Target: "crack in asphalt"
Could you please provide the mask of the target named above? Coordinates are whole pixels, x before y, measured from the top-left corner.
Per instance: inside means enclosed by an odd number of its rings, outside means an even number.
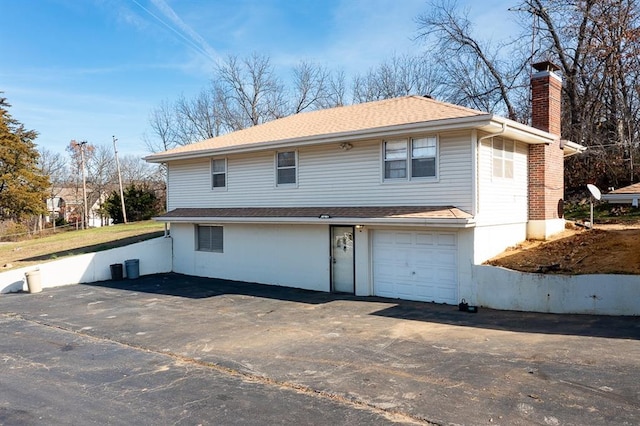
[[[17,319],[81,336],[97,341],[114,343],[132,349],[167,357],[188,364],[204,367],[225,375],[238,378],[248,383],[257,383],[265,386],[276,387],[313,397],[327,400],[361,410],[366,410],[383,416],[391,421],[411,424],[433,426],[444,426],[440,423],[434,422],[424,418],[393,409],[386,409],[356,398],[313,388],[308,386],[286,381],[282,381],[259,375],[222,366],[213,362],[204,361],[167,351],[158,351],[146,347],[115,339],[88,334],[85,330],[78,330],[60,325],[25,317],[17,313],[2,313],[2,317]]]

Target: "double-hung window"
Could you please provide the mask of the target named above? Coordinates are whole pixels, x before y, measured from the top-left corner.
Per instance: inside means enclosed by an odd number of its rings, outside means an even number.
[[[212,187],[212,189],[219,189],[226,188],[227,163],[225,158],[221,159],[215,159],[211,160]]]
[[[433,136],[420,138],[410,139],[392,140],[384,142],[384,180],[404,180],[418,178],[436,178],[437,150],[437,138]]]
[[[384,155],[385,179],[406,179],[407,175],[407,140],[396,140],[394,141],[388,141],[384,143]]]
[[[223,226],[197,225],[196,228],[196,250],[201,251],[223,253]]]
[[[492,147],[493,177],[500,178],[513,179],[514,175],[514,157],[515,143],[510,140],[505,140],[498,138],[493,138]]]
[[[277,152],[276,157],[276,173],[277,185],[287,185],[296,184],[297,166],[297,156],[295,151],[286,151],[282,152]]]
[[[437,141],[436,137],[425,137],[427,138],[411,139],[411,177],[415,178],[422,177],[436,177],[436,171]]]

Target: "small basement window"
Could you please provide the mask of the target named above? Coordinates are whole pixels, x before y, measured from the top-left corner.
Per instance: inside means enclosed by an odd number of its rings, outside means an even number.
[[[223,251],[223,226],[197,225],[196,228],[196,251],[202,251],[222,253]]]

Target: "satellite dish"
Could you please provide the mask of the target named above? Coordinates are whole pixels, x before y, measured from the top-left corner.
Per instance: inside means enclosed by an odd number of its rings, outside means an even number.
[[[595,185],[591,184],[587,184],[587,187],[593,197],[597,200],[601,200],[601,196],[602,196],[601,192]]]

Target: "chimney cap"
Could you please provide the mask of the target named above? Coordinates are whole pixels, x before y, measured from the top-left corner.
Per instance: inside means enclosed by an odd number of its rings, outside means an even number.
[[[547,60],[548,61],[544,61],[536,63],[532,65],[535,70],[539,72],[547,71],[552,72],[556,71],[560,69],[561,68],[552,62]]]

